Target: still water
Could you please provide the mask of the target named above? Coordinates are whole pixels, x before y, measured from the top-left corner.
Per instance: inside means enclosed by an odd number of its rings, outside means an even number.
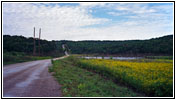
[[[112,59],[123,60],[127,60],[138,59],[142,59],[144,57],[82,57],[80,58],[91,59]]]

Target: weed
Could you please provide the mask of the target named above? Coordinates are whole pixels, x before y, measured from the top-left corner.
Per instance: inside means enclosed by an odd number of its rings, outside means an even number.
[[[78,58],[77,60],[73,57],[69,57],[61,60],[54,61],[53,67],[52,67],[55,73],[54,75],[58,81],[62,86],[62,90],[63,96],[67,96],[68,97],[72,96],[77,97],[129,97],[144,96],[140,94],[135,92],[134,91],[123,86],[120,86],[113,82],[113,80],[104,78],[98,74],[81,68],[76,65],[78,61]]]
[[[91,70],[100,74],[104,76],[106,76],[112,79],[118,80],[121,83],[125,84],[145,93],[146,95],[151,96],[164,96],[168,97],[173,96],[173,65],[172,61],[166,63],[161,60],[159,62],[155,60],[151,62],[142,62],[128,61],[108,60],[90,59],[92,60],[90,60],[83,59],[78,62],[78,66],[79,66],[86,69]]]

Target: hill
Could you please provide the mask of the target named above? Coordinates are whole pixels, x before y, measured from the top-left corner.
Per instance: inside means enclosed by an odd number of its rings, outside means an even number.
[[[58,41],[58,43],[62,43],[66,44],[69,48],[71,53],[76,54],[88,54],[105,55],[110,55],[127,56],[135,56],[152,55],[172,55],[173,53],[173,35],[168,35],[166,36],[161,37],[157,38],[153,38],[148,40],[134,40],[116,41]]]
[[[54,41],[40,40],[41,46],[41,51],[43,56],[59,56],[63,55],[63,51],[61,46],[62,44],[66,44],[67,47],[65,48],[69,49],[72,54],[86,54],[105,55],[109,55],[128,56],[133,56],[152,55],[173,55],[173,35],[168,35],[162,37],[149,39],[147,40],[134,40],[114,41],[70,41],[64,40],[58,41]],[[22,52],[26,53],[30,55],[33,53],[33,38],[28,38],[21,36],[17,36],[3,35],[3,48],[4,52]],[[36,42],[36,49],[37,51],[39,47],[38,43],[38,39]]]
[[[21,36],[17,36],[3,35],[3,52],[22,52],[28,54],[28,55],[32,55],[33,51],[33,38],[28,38]],[[56,41],[49,41],[45,40],[41,40],[40,39],[41,49],[41,55],[44,56],[51,56],[55,57],[64,55],[63,54],[63,51],[61,45],[56,45]],[[36,40],[36,51],[38,54],[39,46],[38,41],[40,40],[38,40]]]

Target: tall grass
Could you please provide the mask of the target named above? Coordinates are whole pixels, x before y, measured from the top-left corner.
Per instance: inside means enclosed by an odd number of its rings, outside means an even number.
[[[144,62],[146,61],[140,62],[133,62],[125,61],[109,60],[105,60],[93,59],[89,60],[83,59],[77,63],[80,67],[88,69],[109,77],[110,78],[114,79],[119,82],[129,86],[142,92],[149,96],[158,96],[162,97],[162,96],[166,97],[170,97],[173,96],[173,63],[159,62]]]
[[[144,58],[151,59],[173,59],[173,56],[147,56]]]
[[[29,61],[38,60],[46,59],[50,59],[52,58],[48,56],[46,57],[32,56],[26,54],[22,52],[4,52],[3,55],[3,65],[16,63]]]
[[[66,59],[57,60],[53,61],[53,66],[49,68],[50,73],[51,72],[54,72],[54,76],[62,86],[61,88],[62,94],[62,96],[67,97],[141,97],[146,96],[140,93],[138,93],[127,87],[114,83],[112,79],[103,78],[98,74],[87,70],[79,67],[76,65],[78,60],[71,56],[72,57],[64,58]]]

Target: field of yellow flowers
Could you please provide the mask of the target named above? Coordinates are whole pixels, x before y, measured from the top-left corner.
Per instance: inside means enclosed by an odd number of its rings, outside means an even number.
[[[87,69],[92,70],[103,75],[105,75],[111,78],[116,80],[118,82],[122,83],[135,89],[140,92],[146,93],[145,94],[148,96],[160,96],[168,97],[173,96],[173,61],[171,60],[166,61],[162,60],[150,61],[145,61],[145,60],[138,62],[140,61],[126,61],[114,60],[94,59],[88,59],[90,60],[85,59],[81,59],[78,64],[79,64],[79,66]]]

